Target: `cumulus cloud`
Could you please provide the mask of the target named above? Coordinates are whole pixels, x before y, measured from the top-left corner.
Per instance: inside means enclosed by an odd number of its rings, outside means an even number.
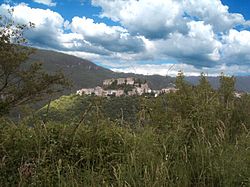
[[[174,33],[170,34],[169,38],[161,40],[154,41],[155,49],[156,49],[155,53],[159,53],[159,55],[163,55],[176,58],[180,62],[194,65],[198,67],[209,66],[216,66],[220,59],[220,54],[219,52],[222,45],[219,41],[217,41],[211,25],[205,25],[203,21],[195,22],[197,21],[192,21],[187,24],[189,29],[188,34],[184,35],[180,33]]]
[[[206,67],[212,68],[225,67],[236,65],[250,64],[249,53],[249,31],[245,30],[241,31],[236,30],[237,26],[248,27],[250,23],[241,14],[233,13],[229,13],[229,8],[219,0],[168,0],[163,1],[159,0],[141,0],[137,1],[133,0],[115,0],[111,1],[107,0],[92,0],[92,4],[102,8],[101,17],[106,17],[118,22],[124,27],[133,35],[143,35],[146,49],[150,48],[146,54],[154,59],[176,60],[180,63],[192,65],[196,68],[201,70]],[[223,64],[228,64],[228,66],[223,66]]]
[[[221,74],[222,71],[225,75],[237,75],[238,73],[245,74],[250,74],[250,69],[245,65],[242,66],[238,65],[227,66],[226,64],[221,65],[210,68],[202,67],[204,68],[197,68],[193,65],[185,64],[179,63],[181,64],[138,64],[131,66],[122,66],[118,68],[116,66],[110,69],[116,72],[134,73],[147,75],[151,75],[158,74],[164,76],[175,76],[177,75],[179,71],[184,71],[185,75],[192,76],[199,76],[202,72],[210,76],[217,76]]]
[[[136,34],[142,35],[146,37],[151,39],[155,39],[165,37],[170,33],[179,30],[177,31],[185,32],[186,30],[185,20],[182,19],[182,5],[175,0],[169,0],[165,1],[159,0],[139,0],[141,1],[129,0],[126,1],[122,0],[116,0],[112,1],[106,0],[92,0],[93,5],[102,7],[103,11],[101,16],[110,18],[115,21],[118,21],[133,34],[138,35]]]
[[[56,6],[56,4],[57,3],[53,2],[53,0],[33,0],[34,2],[42,4],[49,6]]]
[[[142,39],[136,36],[131,36],[127,31],[127,30],[119,26],[108,26],[104,23],[94,23],[94,20],[89,18],[83,17],[82,18],[78,17],[74,17],[72,20],[71,26],[71,30],[76,33],[80,34],[89,42],[94,44],[103,46],[104,48],[114,52],[129,52],[136,53],[142,51],[144,48],[144,43]]]
[[[177,31],[181,33],[187,32],[187,24],[189,21],[194,19],[203,21],[207,24],[213,25],[216,32],[222,32],[228,30],[237,25],[246,23],[243,16],[239,14],[233,14],[228,12],[228,7],[222,4],[220,0],[177,0],[164,0],[166,1],[158,0],[138,0],[140,1],[132,0],[123,1],[125,0],[92,0],[92,5],[101,7],[103,11],[101,15],[103,17],[107,17],[115,21],[118,21],[132,33],[136,34],[140,34],[152,39],[165,37],[170,33]]]
[[[226,72],[230,71],[235,72],[249,73],[250,59],[249,51],[250,49],[250,32],[244,28],[249,27],[250,20],[245,20],[241,14],[229,13],[228,8],[219,0],[138,0],[92,0],[92,5],[101,7],[100,18],[104,17],[112,20],[116,22],[118,26],[111,26],[99,19],[99,22],[91,18],[75,16],[70,20],[65,20],[62,15],[49,9],[32,8],[25,4],[19,4],[14,6],[13,19],[19,23],[26,23],[31,22],[35,23],[35,28],[25,35],[33,46],[58,50],[70,54],[89,59],[117,71],[133,72],[136,68],[138,73],[151,74],[155,73],[165,75],[168,68],[173,66],[177,69],[171,69],[172,75],[176,74],[179,70],[183,70],[190,75],[198,75],[202,71],[207,72],[211,75],[219,73],[222,71]],[[0,13],[5,14],[11,7],[5,3],[0,6]],[[53,1],[49,0],[33,0],[51,6],[55,5]],[[153,61],[157,64],[150,64],[148,63]],[[238,26],[243,29],[237,30]],[[161,65],[156,63],[160,61]]]
[[[111,27],[103,23],[94,23],[94,20],[87,18],[74,17],[71,22],[65,20],[61,15],[56,12],[52,11],[48,9],[31,8],[26,4],[20,4],[16,6],[12,7],[8,5],[4,4],[0,6],[0,13],[7,14],[7,10],[14,7],[13,18],[17,23],[27,24],[29,22],[35,23],[35,28],[27,32],[25,35],[32,45],[39,47],[52,49],[64,51],[84,51],[87,53],[93,53],[103,55],[110,55],[119,52],[136,53],[144,50],[144,45],[143,40],[138,37],[131,37],[129,33],[124,28],[115,26]],[[69,33],[65,33],[65,28],[71,32]]]
[[[55,48],[59,46],[60,45],[59,40],[60,36],[63,32],[62,25],[64,22],[64,20],[61,15],[48,9],[46,10],[34,8],[30,8],[27,4],[20,4],[13,7],[11,7],[8,5],[3,4],[0,8],[0,13],[4,13],[9,9],[14,7],[14,11],[12,15],[13,19],[17,23],[26,24],[29,22],[31,22],[35,24],[35,28],[31,30],[27,33],[26,34],[27,39],[33,44],[37,46],[44,47],[48,47]]]
[[[250,31],[245,30],[241,31],[238,31],[234,29],[231,29],[227,35],[223,36],[223,42],[224,44],[222,50],[223,50],[222,55],[223,53],[223,60],[227,62],[227,64],[236,64],[238,65],[243,64],[250,65],[250,53],[249,55],[250,47]]]
[[[197,19],[202,20],[207,24],[209,24],[213,25],[214,31],[217,32],[224,32],[238,25],[243,25],[247,24],[244,18],[241,14],[233,13],[229,13],[228,8],[229,10],[229,7],[222,4],[221,0],[184,0],[183,3],[184,11],[189,15],[192,17],[196,17]]]

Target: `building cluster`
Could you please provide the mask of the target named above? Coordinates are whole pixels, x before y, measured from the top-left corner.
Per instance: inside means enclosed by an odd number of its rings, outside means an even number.
[[[236,91],[235,90],[234,95],[236,98],[240,98],[245,94],[247,93]]]
[[[164,88],[160,90],[152,90],[152,92],[154,95],[156,97],[162,94],[167,94],[173,92],[177,92],[175,91],[179,90],[174,87],[167,87],[169,88]]]
[[[113,83],[117,82],[117,85],[124,85],[122,84],[130,85],[134,85],[135,83],[135,79],[130,77],[129,78],[125,78],[111,79],[107,79],[103,81],[103,85],[106,86],[112,85]]]
[[[104,90],[102,87],[98,86],[94,88],[84,88],[80,90],[77,91],[77,94],[80,95],[93,95],[103,97],[111,96],[115,96],[119,97],[120,96],[125,95],[125,94],[124,90],[120,89],[114,90]]]
[[[78,96],[79,95],[93,95],[103,97],[114,96],[119,97],[125,95],[131,96],[135,95],[152,94],[155,96],[159,96],[160,94],[174,92],[177,90],[173,87],[174,88],[166,88],[159,90],[151,90],[146,82],[144,83],[137,82],[134,78],[119,78],[117,79],[107,79],[103,81],[103,87],[98,86],[94,88],[84,88],[77,91]],[[133,88],[126,91],[123,89],[119,88],[120,85],[130,86]],[[110,89],[108,88],[112,85],[117,85],[117,89]]]

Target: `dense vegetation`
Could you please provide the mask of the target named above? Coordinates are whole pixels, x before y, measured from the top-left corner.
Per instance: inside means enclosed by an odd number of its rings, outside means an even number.
[[[0,186],[10,186],[14,185],[27,186],[150,186],[250,186],[250,96],[246,94],[239,99],[233,95],[235,79],[231,77],[220,76],[220,89],[214,90],[209,84],[205,76],[201,76],[198,86],[191,86],[184,81],[184,77],[181,73],[176,80],[176,85],[179,90],[175,93],[166,94],[156,98],[152,97],[137,97],[105,98],[89,97],[72,95],[63,97],[50,103],[33,116],[28,118],[17,125],[7,120],[2,119],[0,130]]]
[[[49,73],[42,68],[42,64],[35,62],[31,64],[28,64],[27,61],[32,53],[34,53],[34,50],[24,45],[26,41],[23,37],[23,34],[26,29],[33,28],[34,25],[31,23],[28,25],[17,24],[11,20],[8,16],[4,16],[0,15],[0,116],[7,114],[14,108],[30,103],[41,100],[48,96],[48,95],[52,95],[64,89],[69,86],[69,83],[61,72],[54,73]],[[11,15],[11,9],[10,12]]]
[[[162,186],[250,186],[250,99],[249,95],[245,95],[240,98],[234,96],[235,77],[220,76],[220,86],[218,90],[213,89],[206,78],[202,75],[198,85],[192,87],[184,81],[184,76],[180,73],[176,80],[177,92],[168,94],[155,98],[150,96],[136,97],[106,98],[90,97],[71,95],[49,103],[39,111],[17,122],[8,119],[7,114],[17,106],[21,106],[48,96],[52,98],[51,94],[57,91],[59,87],[69,86],[62,74],[48,73],[42,69],[41,65],[32,61],[27,62],[29,55],[34,51],[24,46],[23,32],[28,26],[15,24],[9,17],[0,16],[0,106],[0,186]],[[64,67],[77,69],[76,74],[86,72],[85,83],[89,80],[95,82],[92,76],[100,75],[99,81],[107,75],[113,76],[111,72],[94,65],[90,62],[83,62],[86,66],[81,66],[82,62],[71,57],[64,59],[62,54],[56,53],[57,57],[66,63]],[[151,80],[158,82],[157,76],[151,76]],[[48,61],[55,58],[51,56],[46,56]]]

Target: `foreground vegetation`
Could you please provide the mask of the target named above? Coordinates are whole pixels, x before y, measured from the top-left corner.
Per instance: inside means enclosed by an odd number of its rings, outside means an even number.
[[[12,122],[2,119],[0,129],[0,186],[7,186],[135,186],[250,186],[250,180],[250,98],[248,94],[238,98],[233,96],[234,78],[221,76],[221,86],[219,90],[213,90],[204,76],[201,77],[200,84],[195,87],[186,84],[181,73],[176,82],[176,86],[180,90],[176,93],[172,93],[155,98],[148,97],[103,99],[92,97],[69,96],[61,99],[65,105],[53,102],[38,112],[39,116],[27,119],[17,125]],[[134,108],[122,104],[127,100],[134,104]],[[71,97],[73,103],[67,103]],[[42,111],[46,110],[45,116]]]
[[[187,84],[184,80],[184,76],[180,74],[176,80],[176,85],[179,91],[156,98],[149,97],[127,97],[106,99],[91,97],[67,96],[49,104],[33,115],[14,123],[5,116],[18,107],[32,103],[57,92],[69,84],[61,73],[50,74],[43,70],[39,63],[27,63],[28,57],[34,51],[24,46],[23,31],[27,29],[27,25],[17,25],[7,16],[0,16],[0,96],[0,186],[143,186],[250,186],[250,99],[248,94],[238,98],[233,95],[235,78],[221,76],[219,90],[213,90],[205,77],[201,76],[200,83],[194,87]],[[90,65],[86,70],[91,69]]]

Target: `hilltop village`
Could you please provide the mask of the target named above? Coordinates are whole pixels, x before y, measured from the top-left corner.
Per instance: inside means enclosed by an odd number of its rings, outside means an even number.
[[[108,79],[107,79],[103,81],[103,85],[102,86],[98,86],[94,88],[83,88],[77,91],[76,95],[93,95],[103,97],[113,96],[118,97],[126,95],[129,96],[137,95],[150,94],[154,95],[156,97],[161,94],[164,93],[175,92],[176,88],[172,87],[166,88],[159,90],[154,90],[150,89],[147,82],[142,80],[130,77],[126,78]]]

